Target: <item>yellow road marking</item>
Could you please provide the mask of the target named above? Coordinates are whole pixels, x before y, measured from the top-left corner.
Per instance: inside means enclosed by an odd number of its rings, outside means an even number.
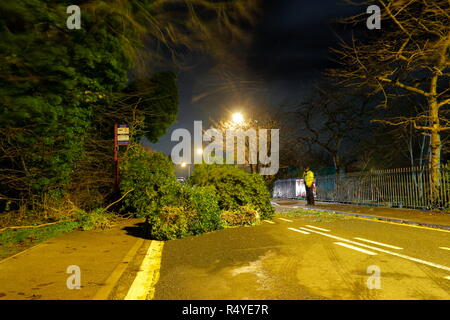
[[[106,300],[109,296],[116,284],[127,267],[129,262],[133,259],[136,253],[143,243],[145,239],[140,239],[136,241],[136,242],[128,252],[122,262],[116,267],[108,278],[105,282],[104,286],[99,290],[93,298],[93,300]]]
[[[162,251],[164,242],[160,241],[152,241],[145,257],[141,265],[140,269],[127,294],[124,300],[149,300],[153,299],[156,284],[159,279],[159,272],[161,263]]]
[[[447,250],[449,250],[450,252],[450,248],[446,247],[440,247],[440,249]]]

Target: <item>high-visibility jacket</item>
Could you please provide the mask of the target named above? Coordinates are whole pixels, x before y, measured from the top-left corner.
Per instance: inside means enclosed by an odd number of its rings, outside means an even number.
[[[304,178],[306,186],[310,188],[313,185],[314,181],[314,173],[310,170],[306,172],[304,172]]]

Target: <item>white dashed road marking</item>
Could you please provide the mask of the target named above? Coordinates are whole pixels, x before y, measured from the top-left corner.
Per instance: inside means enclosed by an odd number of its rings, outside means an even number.
[[[446,247],[440,247],[440,249],[446,250],[450,251],[450,248]]]
[[[309,225],[306,225],[307,227],[312,228],[317,230],[326,232],[330,232],[330,230],[326,229],[313,226]]]
[[[340,242],[333,242],[336,244],[350,249],[364,253],[370,255],[376,255],[378,254],[371,251],[365,250],[351,245]]]
[[[395,246],[382,243],[366,239],[357,237],[354,238],[354,239],[369,243],[375,244],[381,246],[387,247],[393,249],[402,250],[403,248]]]
[[[426,265],[436,268],[448,271],[450,271],[450,267],[430,262],[416,258],[394,252],[379,248],[356,242],[343,238],[324,233],[317,231],[304,228],[303,229],[302,227],[298,229],[301,229],[308,232],[315,233],[328,237],[341,241],[347,242],[356,245],[374,250],[402,258],[408,260],[412,261]]]
[[[293,220],[291,220],[283,218],[279,218],[277,219],[282,220],[288,222],[293,222]]]
[[[304,231],[293,228],[288,228],[289,230],[305,234],[311,234],[308,232]]]
[[[265,222],[271,224],[275,224],[275,222],[268,220],[262,220]]]

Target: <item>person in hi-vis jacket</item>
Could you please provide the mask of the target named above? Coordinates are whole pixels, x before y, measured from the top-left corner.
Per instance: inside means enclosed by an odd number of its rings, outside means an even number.
[[[313,191],[314,183],[314,174],[310,169],[309,167],[306,167],[303,176],[306,189],[306,193],[307,205],[314,205],[314,195]]]

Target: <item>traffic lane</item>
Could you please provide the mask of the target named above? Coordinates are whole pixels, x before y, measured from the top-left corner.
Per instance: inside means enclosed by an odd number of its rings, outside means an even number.
[[[311,288],[322,284],[322,292],[330,292],[326,288],[329,283],[338,279],[353,278],[350,282],[355,287],[361,287],[361,291],[350,294],[340,290],[340,295],[344,299],[399,299],[449,299],[450,288],[449,271],[413,261],[388,254],[386,252],[397,254],[396,250],[371,243],[367,243],[344,236],[340,231],[336,233],[336,228],[331,229],[334,223],[347,224],[352,224],[356,219],[337,219],[332,221],[322,222],[305,218],[295,218],[289,217],[292,223],[277,219],[277,224],[282,225],[292,232],[298,235],[302,242],[309,237],[327,239],[329,243],[321,242],[327,252],[330,261],[334,261],[333,267],[323,268],[327,261],[320,259],[323,255],[323,251],[314,252],[314,257],[311,261],[322,261],[313,267],[309,266],[311,259],[301,263],[299,269],[306,269],[305,277],[299,277],[301,284]],[[380,271],[381,289],[367,289],[367,282],[373,271],[373,266]],[[317,281],[317,275],[318,271],[328,281]],[[373,259],[362,260],[357,256],[368,255]],[[293,230],[296,230],[310,233],[306,235]],[[310,226],[323,229],[329,231],[321,231]],[[335,290],[339,290],[340,286],[336,286]],[[367,222],[362,219],[361,223]]]
[[[291,299],[295,300],[308,299],[449,299],[447,282],[444,278],[445,272],[396,257],[383,254],[369,255],[336,244],[331,239],[315,234],[303,234],[287,229],[295,222],[281,221],[274,224],[264,223],[259,226],[228,229],[207,234],[197,237],[170,241],[166,243],[162,258],[160,280],[156,286],[155,299]],[[378,289],[368,289],[367,282],[370,275],[367,271],[369,266],[379,266],[381,271],[382,287]],[[305,219],[305,223],[313,223],[312,219]]]
[[[327,228],[340,234],[352,240],[370,244],[367,240],[373,241],[401,248],[400,250],[394,249],[396,251],[426,260],[429,260],[439,264],[450,266],[450,250],[445,249],[450,247],[450,233],[445,230],[433,229],[417,227],[413,227],[406,225],[387,223],[374,220],[337,216],[336,219],[325,219],[325,221],[320,221],[316,218],[314,222],[319,227]],[[289,217],[288,219],[295,221],[297,217]],[[284,220],[277,219],[273,220],[280,223]],[[379,246],[391,250],[391,247]],[[286,219],[286,217],[280,215],[279,217]],[[356,239],[354,238],[361,238],[365,240]]]
[[[276,241],[272,238],[263,225],[256,227],[250,227],[232,228],[214,232],[195,237],[170,241],[166,242],[162,256],[159,281],[156,286],[154,299],[170,300],[181,299],[194,300],[217,299],[221,300],[240,299],[283,299],[290,296],[294,299],[321,299],[319,295],[311,295],[306,288],[289,286],[288,279],[296,273],[289,271],[293,264],[279,263],[276,258],[282,247],[292,245],[284,240]],[[277,268],[284,271],[281,277],[268,272],[266,267],[268,260]]]

